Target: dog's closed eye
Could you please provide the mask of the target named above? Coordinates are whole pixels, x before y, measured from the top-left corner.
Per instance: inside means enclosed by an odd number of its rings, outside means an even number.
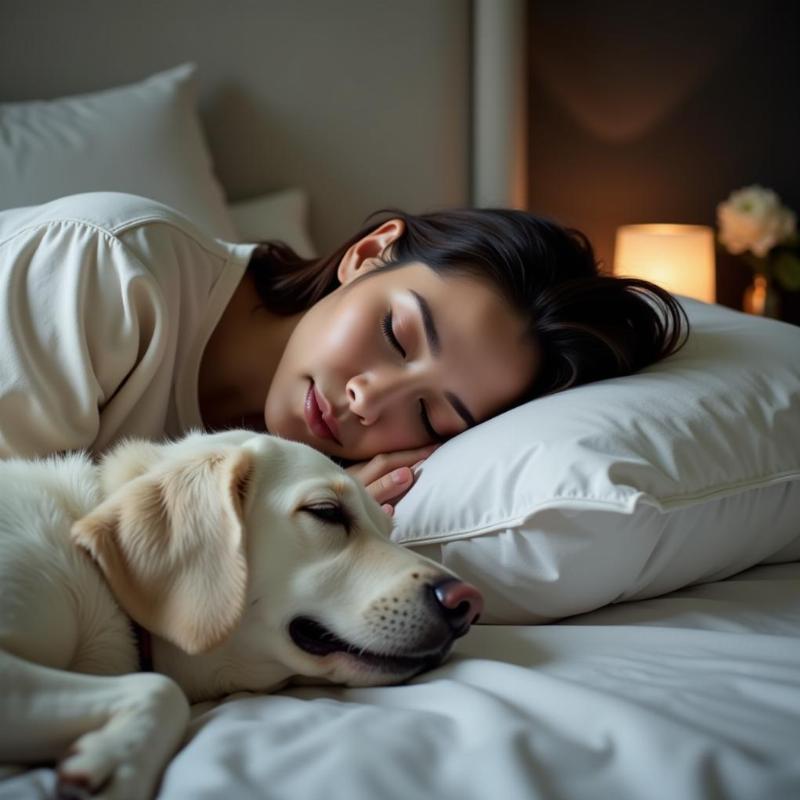
[[[341,504],[331,501],[324,501],[303,506],[300,510],[310,514],[325,523],[344,527],[349,532],[352,522],[352,517]]]

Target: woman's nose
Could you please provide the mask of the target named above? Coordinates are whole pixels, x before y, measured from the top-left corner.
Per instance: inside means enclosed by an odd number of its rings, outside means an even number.
[[[351,412],[360,418],[364,425],[372,425],[392,403],[398,400],[404,391],[409,389],[406,382],[398,372],[385,370],[371,375],[359,375],[352,378],[346,383],[346,394]]]

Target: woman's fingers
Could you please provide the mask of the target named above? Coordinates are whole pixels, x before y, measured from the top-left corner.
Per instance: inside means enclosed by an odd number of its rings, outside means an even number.
[[[353,465],[347,468],[348,472],[362,482],[366,486],[385,477],[394,470],[404,467],[412,467],[429,456],[439,445],[435,444],[411,450],[396,451],[375,456],[371,460]]]
[[[382,507],[385,512],[392,515],[394,504],[410,489],[415,479],[413,470],[427,458],[439,445],[435,444],[424,447],[378,455],[369,461],[351,465],[347,468],[347,472],[364,484],[369,493]]]
[[[385,504],[394,502],[413,485],[414,475],[407,465],[394,470],[367,484],[366,489],[378,503]]]

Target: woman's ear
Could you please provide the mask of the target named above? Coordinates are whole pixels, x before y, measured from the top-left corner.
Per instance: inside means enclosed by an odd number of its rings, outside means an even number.
[[[405,229],[405,222],[399,218],[393,218],[383,223],[373,231],[353,244],[341,259],[337,272],[338,281],[344,285],[379,266],[385,261],[384,255],[388,256],[392,245],[403,233]]]

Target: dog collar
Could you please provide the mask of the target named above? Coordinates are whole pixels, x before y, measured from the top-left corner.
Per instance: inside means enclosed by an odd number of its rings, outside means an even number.
[[[150,633],[136,622],[132,620],[131,622],[139,658],[139,670],[145,672],[153,672],[152,647],[152,639]]]

